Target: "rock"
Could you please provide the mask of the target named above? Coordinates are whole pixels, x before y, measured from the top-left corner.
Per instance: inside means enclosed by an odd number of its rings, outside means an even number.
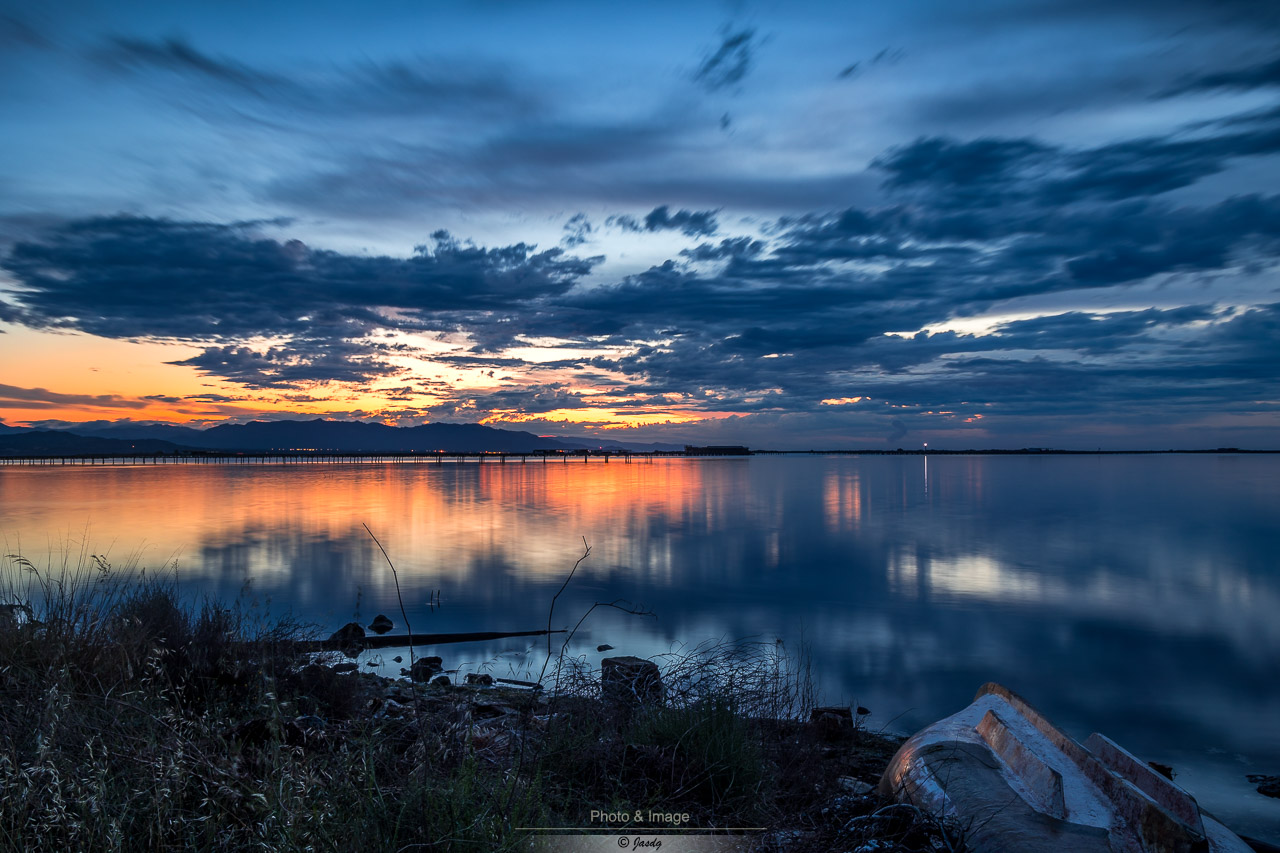
[[[860,796],[868,794],[873,791],[875,787],[873,784],[858,780],[850,776],[840,776],[837,780],[837,785],[843,790],[854,795]]]
[[[337,664],[330,667],[332,672],[337,673],[347,673],[356,671],[359,668],[357,664],[352,662],[346,662]]]
[[[366,661],[366,666],[371,668],[375,668],[380,665],[377,661],[373,660]]]
[[[871,711],[863,706],[858,705],[855,712],[857,716],[862,717],[871,715]]]
[[[467,684],[486,686],[491,686],[495,683],[493,677],[487,673],[468,673],[465,679]]]
[[[358,623],[350,622],[331,634],[327,641],[334,644],[348,657],[356,657],[364,645],[365,630]]]
[[[398,655],[393,658],[394,663],[399,663],[403,662],[403,657],[399,655]]]
[[[1171,781],[1175,779],[1176,774],[1174,768],[1170,765],[1154,761],[1148,761],[1149,766]]]
[[[432,679],[430,683],[435,686],[442,687],[451,687],[452,683],[448,675],[440,675],[433,679]]]
[[[618,707],[629,709],[655,706],[663,704],[665,693],[658,667],[651,661],[631,656],[605,658],[602,662],[601,683],[602,695],[606,702]]]
[[[818,735],[825,740],[834,741],[852,734],[854,727],[853,715],[850,708],[842,706],[815,707],[811,712],[810,723]]]
[[[1273,775],[1249,774],[1246,778],[1251,783],[1256,784],[1258,792],[1270,797],[1280,798],[1280,775]]]
[[[391,619],[383,614],[378,614],[372,621],[368,628],[379,636],[388,632],[395,626]]]
[[[616,648],[608,644],[602,644],[597,646],[597,652],[603,652],[610,651]]]
[[[417,682],[426,682],[430,680],[432,675],[442,671],[442,658],[437,656],[429,656],[416,659],[412,665],[409,674],[412,681]]]

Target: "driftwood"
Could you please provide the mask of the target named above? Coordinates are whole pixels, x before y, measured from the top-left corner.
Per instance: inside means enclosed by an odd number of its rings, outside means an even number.
[[[297,641],[292,644],[295,649],[301,652],[338,651],[349,648],[380,649],[395,647],[418,646],[428,646],[532,636],[541,636],[558,633],[565,633],[564,629],[550,631],[544,630],[513,632],[477,632],[393,635],[370,635],[354,640],[329,639],[325,640]]]

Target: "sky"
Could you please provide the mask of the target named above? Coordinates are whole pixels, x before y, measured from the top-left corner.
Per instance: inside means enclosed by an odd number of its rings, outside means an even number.
[[[123,421],[204,424],[278,417],[326,417],[394,423],[475,422],[551,435],[780,448],[1277,448],[1280,436],[1280,4],[1247,0],[1029,0],[618,4],[551,2],[196,3],[0,1],[0,422],[28,427]]]

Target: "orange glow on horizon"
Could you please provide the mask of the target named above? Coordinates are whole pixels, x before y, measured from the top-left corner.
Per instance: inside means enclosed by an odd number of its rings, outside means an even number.
[[[318,383],[302,388],[252,388],[202,374],[193,366],[172,364],[202,352],[198,346],[170,342],[114,340],[78,333],[39,331],[13,326],[0,326],[0,364],[8,366],[0,383],[0,422],[11,425],[29,425],[51,420],[73,423],[125,420],[203,426],[284,415],[377,420],[388,425],[415,425],[432,421],[464,419],[500,428],[534,422],[603,430],[622,430],[661,424],[687,424],[729,416],[725,413],[697,409],[678,399],[646,401],[651,405],[628,406],[629,398],[530,363],[513,376],[494,377],[491,371],[432,362],[429,355],[392,359],[405,373],[379,379],[365,386],[338,382]],[[534,413],[516,409],[467,408],[493,392],[555,383],[586,405]],[[437,341],[428,350],[458,352],[457,343]]]

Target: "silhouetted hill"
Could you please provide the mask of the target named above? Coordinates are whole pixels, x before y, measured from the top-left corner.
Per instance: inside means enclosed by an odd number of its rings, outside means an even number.
[[[526,432],[502,430],[475,424],[429,424],[406,429],[371,423],[317,420],[308,421],[259,421],[238,425],[222,425],[203,431],[195,445],[215,449],[254,450],[308,450],[350,452],[427,452],[439,450],[454,452],[497,451],[524,452],[540,449],[568,449],[567,445]]]
[[[19,433],[0,434],[0,454],[13,456],[36,455],[91,455],[172,453],[182,450],[179,446],[170,442],[151,439],[113,439],[82,436],[63,431],[29,430]]]
[[[64,431],[83,436],[118,439],[158,439],[186,447],[202,447],[199,443],[203,430],[166,424],[143,424],[117,423],[103,426],[78,425],[68,428]]]
[[[602,448],[612,450],[680,450],[682,446],[659,444],[638,444],[582,437],[546,438],[524,431],[502,429],[475,424],[434,423],[415,427],[395,427],[374,423],[317,419],[303,420],[256,421],[245,424],[225,424],[202,430],[167,424],[97,424],[40,433],[83,438],[79,446],[69,437],[55,450],[9,451],[64,454],[111,452],[110,445],[93,445],[86,442],[111,440],[132,443],[158,441],[178,449],[233,451],[277,451],[300,450],[389,453],[445,451],[450,452],[568,450]],[[0,427],[0,436],[30,433],[32,429]],[[115,452],[125,452],[128,448],[116,448]]]
[[[406,428],[393,427],[382,424],[315,419],[307,420],[254,421],[246,424],[225,424],[203,430],[167,425],[141,425],[117,424],[85,428],[80,434],[97,438],[163,440],[189,448],[210,450],[247,451],[311,450],[337,452],[427,452],[439,450],[450,452],[564,450],[587,446],[543,438],[528,432],[498,429],[475,424],[456,424],[438,423]]]

